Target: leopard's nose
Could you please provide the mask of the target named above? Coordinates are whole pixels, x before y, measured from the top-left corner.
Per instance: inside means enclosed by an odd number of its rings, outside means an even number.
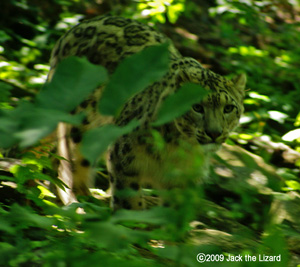
[[[216,141],[217,138],[222,135],[222,130],[212,130],[210,131],[206,131],[206,134],[213,140],[211,141]]]

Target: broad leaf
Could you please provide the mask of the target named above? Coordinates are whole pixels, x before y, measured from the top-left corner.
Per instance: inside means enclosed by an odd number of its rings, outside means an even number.
[[[119,137],[132,131],[140,123],[134,120],[124,127],[119,127],[115,125],[105,125],[105,126],[90,130],[90,131],[86,132],[83,138],[81,150],[83,156],[91,162],[95,162],[98,158],[107,148],[111,144]]]
[[[168,45],[164,44],[159,46],[154,46],[147,48],[139,53],[133,55],[127,58],[122,62],[121,62],[113,75],[104,91],[99,104],[99,112],[106,115],[116,115],[124,103],[134,94],[144,89],[152,83],[159,80],[167,72],[169,60]]]
[[[16,109],[3,112],[0,122],[3,124],[0,128],[0,143],[1,147],[5,147],[10,146],[18,141],[22,147],[32,145],[42,138],[51,133],[56,127],[58,122],[62,121],[74,124],[79,124],[83,118],[83,113],[73,116],[68,113],[77,106],[101,83],[105,82],[107,78],[106,70],[102,67],[91,64],[86,59],[74,57],[69,57],[61,62],[58,66],[51,82],[46,85],[36,99],[34,104],[23,101]]]
[[[54,109],[69,112],[77,106],[98,86],[102,83],[106,82],[107,78],[107,71],[101,66],[91,64],[85,58],[69,57],[62,61],[58,66],[51,82],[45,85],[45,86],[41,92],[37,97],[36,102],[37,106],[47,109]]]
[[[29,102],[23,101],[16,109],[3,112],[3,116],[0,120],[0,138],[0,147],[7,147],[11,145],[16,142],[19,142],[22,147],[30,146],[36,143],[37,141],[51,133],[56,127],[58,122],[62,121],[67,122],[73,124],[80,124],[85,114],[78,114],[74,116],[62,111],[58,110],[46,109],[37,107],[33,104]]]
[[[50,134],[54,131],[56,127],[59,122],[67,122],[71,124],[76,125],[80,124],[83,118],[84,118],[84,114],[77,114],[73,116],[67,113],[57,110],[42,109],[36,108],[28,112],[24,118],[20,130],[12,135],[19,140],[21,147],[26,147],[35,144],[39,140]]]
[[[18,124],[14,117],[12,116],[11,115],[12,111],[10,110],[0,110],[0,147],[3,148],[7,148],[13,145],[17,140],[17,139],[13,137],[13,133],[18,129]]]
[[[8,102],[9,100],[10,95],[10,91],[13,87],[10,85],[6,83],[2,82],[0,82],[0,102]]]
[[[167,97],[160,108],[157,119],[153,124],[154,126],[158,126],[168,122],[182,115],[191,109],[192,105],[201,101],[208,93],[205,89],[198,85],[190,83],[186,83],[174,94]]]

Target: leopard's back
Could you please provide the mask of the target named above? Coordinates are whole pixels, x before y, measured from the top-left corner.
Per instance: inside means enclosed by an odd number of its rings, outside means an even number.
[[[67,32],[57,43],[52,52],[50,64],[52,70],[54,70],[58,63],[63,59],[70,56],[86,57],[91,63],[104,66],[111,74],[115,69],[121,60],[126,57],[141,51],[147,47],[164,43],[170,41],[164,35],[154,30],[150,27],[137,21],[121,17],[107,16],[102,16],[82,22]],[[169,50],[172,58],[182,57],[170,42]],[[50,78],[53,77],[51,73]]]

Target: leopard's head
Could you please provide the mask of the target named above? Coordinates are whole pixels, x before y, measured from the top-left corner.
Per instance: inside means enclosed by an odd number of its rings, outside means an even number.
[[[227,138],[230,132],[238,125],[240,117],[244,110],[243,103],[246,81],[246,76],[243,74],[229,80],[208,70],[201,69],[206,73],[196,80],[195,79],[195,75],[190,81],[201,84],[209,93],[202,101],[193,105],[190,111],[178,118],[174,121],[177,128],[181,134],[182,138],[194,144],[197,143],[201,144],[205,150],[212,151],[216,151]]]

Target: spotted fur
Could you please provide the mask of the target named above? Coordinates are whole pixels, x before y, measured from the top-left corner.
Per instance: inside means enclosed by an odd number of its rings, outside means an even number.
[[[49,80],[51,79],[57,65],[62,59],[72,55],[87,57],[90,62],[105,66],[111,74],[121,60],[150,46],[169,42],[170,60],[170,66],[167,74],[159,81],[154,83],[127,101],[118,118],[108,118],[98,114],[96,106],[104,88],[99,88],[85,101],[75,111],[87,110],[87,117],[83,122],[82,126],[69,129],[59,126],[59,151],[62,156],[69,159],[70,163],[63,162],[60,167],[60,178],[69,183],[75,193],[85,195],[89,193],[88,186],[92,169],[87,161],[80,155],[80,144],[84,131],[109,123],[114,123],[120,126],[126,126],[131,120],[136,119],[140,121],[140,126],[131,133],[120,137],[108,151],[107,161],[113,196],[113,205],[118,208],[144,209],[147,205],[142,193],[143,187],[161,189],[181,185],[184,181],[171,181],[164,178],[170,170],[170,166],[186,169],[190,169],[189,157],[179,158],[177,151],[182,148],[190,155],[203,151],[215,151],[225,141],[229,134],[237,125],[243,110],[243,100],[246,77],[241,75],[233,79],[229,80],[202,67],[200,63],[194,59],[182,57],[165,36],[149,27],[136,21],[119,17],[104,16],[82,22],[64,35],[57,43],[52,53]],[[162,102],[169,95],[174,93],[185,82],[190,82],[202,85],[210,94],[200,103],[195,104],[187,113],[171,122],[153,129],[149,126],[155,119]],[[156,147],[151,130],[159,132],[166,143],[163,150]],[[124,189],[131,189],[131,193],[124,198]],[[67,203],[73,199],[67,199],[63,202]]]

